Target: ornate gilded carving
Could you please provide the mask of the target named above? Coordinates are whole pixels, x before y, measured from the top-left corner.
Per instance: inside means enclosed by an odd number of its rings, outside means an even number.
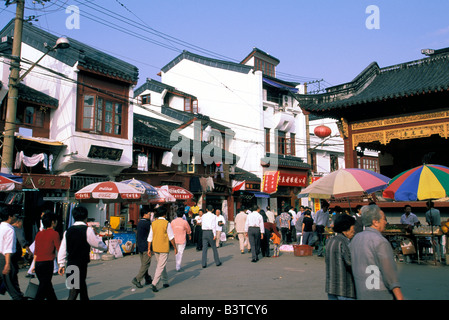
[[[363,129],[376,128],[383,126],[389,126],[393,125],[406,124],[416,122],[433,120],[446,119],[449,117],[449,111],[440,111],[438,112],[429,113],[423,114],[413,115],[398,117],[394,117],[386,119],[377,120],[355,123],[351,124],[351,127],[354,131]]]
[[[338,130],[339,128],[340,136],[343,138],[348,138],[349,134],[348,135],[349,129],[348,121],[343,118],[341,118],[341,120],[337,122]]]
[[[378,141],[382,144],[386,145],[393,139],[397,139],[401,140],[419,138],[429,137],[437,134],[443,138],[448,138],[449,126],[449,120],[448,123],[444,123],[432,124],[420,126],[414,126],[398,128],[355,134],[354,133],[352,137],[353,145],[354,150],[360,143],[365,143]]]

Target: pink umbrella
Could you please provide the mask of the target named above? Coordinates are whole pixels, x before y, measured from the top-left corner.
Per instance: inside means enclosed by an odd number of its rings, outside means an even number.
[[[361,196],[385,189],[388,185],[390,178],[370,170],[351,168],[340,169],[325,176],[314,182],[299,193],[298,197],[307,197],[324,199],[337,198],[342,198],[356,196]]]
[[[94,183],[87,186],[81,189],[75,193],[75,199],[80,200],[90,200],[94,201],[97,200],[101,200],[104,202],[120,202],[133,201],[140,200],[142,195],[140,191],[129,185],[124,183],[112,181],[106,181],[104,182]]]

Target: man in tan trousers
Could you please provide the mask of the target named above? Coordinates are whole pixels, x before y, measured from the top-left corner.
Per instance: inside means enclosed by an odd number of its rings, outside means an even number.
[[[240,212],[236,215],[234,222],[235,222],[235,228],[238,235],[240,250],[243,255],[245,247],[247,248],[248,252],[249,252],[251,248],[247,235],[245,231],[245,226],[247,218],[247,215],[246,210],[243,206],[240,208]]]
[[[153,292],[158,292],[157,286],[160,280],[162,280],[164,289],[165,288],[169,287],[166,266],[170,249],[170,242],[173,246],[175,255],[177,254],[177,249],[174,238],[174,234],[170,224],[166,219],[167,211],[166,207],[158,207],[156,214],[156,220],[152,222],[150,232],[148,238],[148,255],[150,258],[154,252],[157,262],[155,273],[151,286]]]

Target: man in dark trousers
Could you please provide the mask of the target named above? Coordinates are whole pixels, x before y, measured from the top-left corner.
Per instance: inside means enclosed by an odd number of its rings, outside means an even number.
[[[145,284],[147,285],[151,284],[152,279],[148,272],[151,262],[151,257],[147,255],[148,249],[148,243],[147,239],[150,232],[151,226],[151,219],[150,221],[151,213],[150,209],[147,205],[141,208],[140,214],[141,218],[137,226],[136,242],[138,255],[139,254],[141,265],[138,273],[132,282],[138,289],[143,287],[140,282],[145,278]]]
[[[67,266],[67,272],[66,276],[69,283],[65,283],[70,289],[68,300],[76,300],[79,294],[81,300],[89,300],[86,281],[87,273],[87,267],[90,260],[90,255],[91,247],[104,251],[108,249],[106,245],[100,238],[96,236],[94,230],[87,226],[88,210],[84,207],[80,207],[73,208],[72,215],[75,222],[64,234],[58,254],[59,274],[62,275],[66,272],[66,264]]]
[[[207,267],[207,256],[208,246],[210,245],[212,249],[216,266],[220,266],[222,264],[220,260],[218,252],[215,241],[216,239],[216,228],[217,224],[216,219],[216,214],[212,213],[213,209],[213,205],[208,205],[206,214],[202,215],[202,267],[205,268]]]
[[[25,300],[24,296],[19,287],[18,274],[19,269],[18,266],[18,261],[16,257],[17,247],[17,238],[14,229],[12,225],[17,219],[13,210],[8,206],[1,204],[0,207],[0,218],[1,222],[0,227],[0,281],[4,285],[6,290],[13,300]]]

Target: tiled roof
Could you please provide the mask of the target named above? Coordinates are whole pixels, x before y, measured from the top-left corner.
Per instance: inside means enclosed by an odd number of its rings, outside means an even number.
[[[30,102],[44,106],[57,108],[59,104],[58,100],[41,92],[29,87],[22,83],[18,84],[18,98],[22,100]],[[0,81],[0,88],[4,87],[8,90],[7,86]]]
[[[238,167],[235,167],[235,173],[231,175],[231,178],[238,181],[246,181],[261,182],[261,179],[256,175],[250,172]]]
[[[27,86],[21,83],[20,85],[19,83],[19,99],[46,106],[58,108],[59,103],[58,99],[56,99],[41,92]]]
[[[170,150],[181,141],[170,141],[170,137],[173,131],[179,129],[179,125],[174,123],[137,114],[134,114],[134,142],[137,143],[159,148]],[[239,160],[237,156],[227,151],[220,149],[222,153],[221,159],[235,163]],[[201,150],[203,150],[208,144],[204,142],[201,142]],[[191,146],[190,150],[194,150],[193,140],[189,139],[190,145]]]
[[[443,51],[443,53],[418,60],[383,68],[379,68],[378,63],[372,63],[359,75],[351,82],[325,89],[328,92],[317,95],[297,95],[302,107],[311,112],[325,112],[344,108],[352,106],[366,104],[385,100],[438,91],[445,91],[449,89],[449,53]]]
[[[267,164],[273,165],[273,161],[272,160],[277,158],[278,164],[278,166],[283,167],[287,167],[299,169],[311,169],[311,166],[303,161],[302,159],[297,157],[284,155],[279,155],[267,153],[266,156],[261,159],[261,165],[263,166]]]
[[[230,128],[210,119],[210,117],[199,113],[192,113],[175,109],[167,106],[163,106],[161,110],[163,114],[171,117],[185,123],[196,119],[200,121],[204,129],[209,124],[212,128],[223,132],[227,131],[231,134],[234,132]]]
[[[184,59],[192,61],[208,66],[247,74],[254,68],[252,67],[237,63],[222,60],[214,59],[198,55],[187,51],[184,51],[160,70],[164,71],[162,72],[167,72],[175,66]]]
[[[72,38],[68,38],[70,44],[70,48],[62,50],[58,50],[49,53],[49,55],[73,67],[77,61],[81,67],[112,77],[120,79],[129,82],[135,83],[138,79],[138,68],[126,62],[80,42]],[[23,23],[23,30],[22,41],[34,48],[42,52],[48,52],[44,45],[46,43],[51,44],[55,44],[58,37],[28,23]],[[0,37],[13,37],[14,33],[14,20],[11,20],[0,32]]]
[[[146,82],[134,91],[134,97],[136,97],[143,93],[144,91],[149,90],[154,92],[161,93],[165,90],[167,90],[173,93],[179,94],[185,97],[189,97],[193,100],[197,100],[196,96],[191,95],[176,89],[175,87],[165,84],[156,80],[147,78]]]

